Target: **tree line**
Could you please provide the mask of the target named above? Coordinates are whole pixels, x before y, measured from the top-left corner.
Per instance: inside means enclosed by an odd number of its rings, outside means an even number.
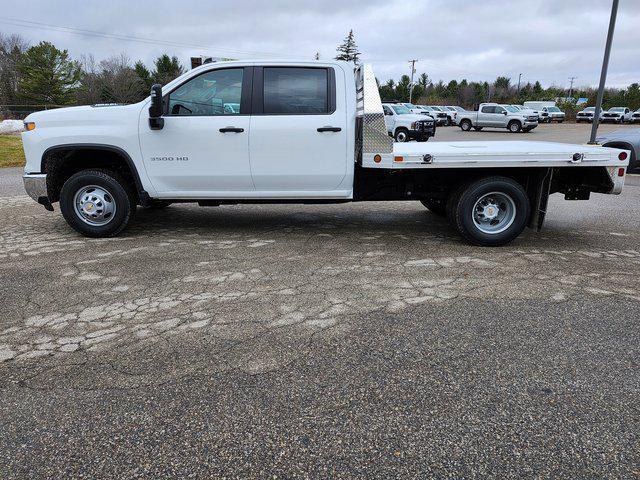
[[[12,110],[5,106],[25,105],[58,106],[105,103],[134,103],[146,97],[152,84],[156,83],[165,84],[183,73],[185,69],[176,56],[160,55],[150,67],[140,60],[133,62],[125,53],[98,61],[91,55],[84,56],[77,60],[70,58],[68,51],[58,49],[55,45],[44,41],[32,46],[20,35],[4,35],[0,32],[0,110]],[[567,90],[552,86],[544,89],[539,81],[526,83],[518,87],[509,77],[499,76],[492,82],[479,82],[466,80],[433,81],[423,72],[412,86],[409,75],[402,75],[398,81],[392,79],[378,86],[383,100],[408,102],[411,96],[414,103],[432,105],[459,105],[471,109],[481,102],[492,101],[501,103],[520,104],[528,100],[554,100],[567,97]],[[640,84],[634,83],[626,88],[606,88],[604,100],[604,106],[628,106],[634,109],[640,108]],[[335,59],[359,63],[361,54],[358,49],[352,29],[337,48]],[[576,88],[571,95],[575,98],[587,98],[590,105],[595,104],[596,92],[595,88]],[[560,105],[571,113],[577,109],[574,102],[566,102]],[[319,60],[321,55],[317,52],[313,57]]]

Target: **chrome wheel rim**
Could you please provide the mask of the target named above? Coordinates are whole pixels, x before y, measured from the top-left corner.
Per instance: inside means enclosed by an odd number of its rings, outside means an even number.
[[[473,211],[473,220],[477,229],[486,234],[494,235],[506,231],[513,223],[516,216],[516,208],[515,203],[511,197],[507,194],[502,192],[491,192],[484,195],[474,204]]]
[[[84,222],[93,226],[102,226],[107,224],[114,218],[117,208],[114,197],[109,191],[102,187],[95,185],[90,185],[81,188],[76,193],[74,197],[74,209],[77,216]]]
[[[400,142],[405,142],[407,137],[406,133],[402,132],[399,132],[397,135],[397,140]]]

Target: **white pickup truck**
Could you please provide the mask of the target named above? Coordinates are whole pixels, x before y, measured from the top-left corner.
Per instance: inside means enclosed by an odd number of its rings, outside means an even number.
[[[393,137],[396,142],[406,142],[412,140],[421,141],[428,141],[429,138],[435,135],[436,128],[436,124],[433,118],[420,114],[412,113],[410,109],[403,104],[399,103],[383,103],[382,106],[384,115],[384,119],[388,134]]]
[[[615,194],[622,192],[629,151],[593,146],[517,141],[482,142],[394,143],[385,127],[383,110],[373,70],[365,64],[356,68],[343,62],[316,62],[238,61],[206,64],[188,72],[164,86],[154,85],[151,96],[136,104],[121,106],[86,106],[37,112],[26,117],[22,136],[26,158],[24,182],[27,193],[49,211],[57,201],[68,224],[86,237],[108,237],[118,235],[132,220],[138,206],[163,207],[175,202],[196,202],[204,206],[244,203],[341,203],[351,201],[420,201],[435,214],[445,214],[464,238],[477,245],[499,246],[516,238],[526,226],[540,229],[546,214],[548,195],[558,192],[571,200],[588,199],[591,192]]]
[[[520,110],[510,105],[501,105],[493,103],[481,103],[477,112],[467,112],[460,115],[458,119],[458,124],[463,131],[469,131],[473,128],[474,130],[479,131],[486,127],[493,128],[505,128],[514,133],[530,131],[538,126],[538,118],[535,114]]]

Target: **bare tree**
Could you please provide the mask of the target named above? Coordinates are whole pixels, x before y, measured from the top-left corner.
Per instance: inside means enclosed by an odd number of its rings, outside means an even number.
[[[14,34],[10,35],[5,35],[0,32],[0,104],[7,105],[15,104],[19,102],[18,91],[18,86],[20,78],[20,74],[17,67],[20,58],[29,46],[29,42],[19,35]]]
[[[133,67],[125,53],[108,58],[97,63],[92,55],[82,57],[81,62],[83,72],[81,88],[78,93],[78,103],[84,104],[107,103],[134,103],[144,98],[147,89],[145,83]]]

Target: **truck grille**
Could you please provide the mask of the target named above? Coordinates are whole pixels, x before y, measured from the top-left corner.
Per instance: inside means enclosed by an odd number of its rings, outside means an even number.
[[[439,113],[438,112],[437,117],[442,118],[447,118],[447,115],[444,113]]]
[[[539,119],[535,116],[530,116],[526,118],[528,119],[526,120],[531,121],[536,121]]]
[[[609,118],[614,118],[618,116],[617,114],[609,113],[604,113],[604,115],[602,116]]]

